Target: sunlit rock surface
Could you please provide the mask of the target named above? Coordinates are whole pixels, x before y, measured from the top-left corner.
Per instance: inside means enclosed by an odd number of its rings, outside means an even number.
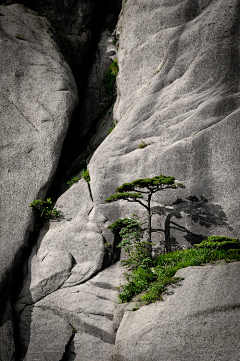
[[[82,179],[58,199],[57,205],[63,214],[58,221],[45,225],[28,261],[28,273],[15,306],[16,318],[19,322],[17,328],[18,355],[24,360],[75,360],[114,360],[118,361],[166,359],[175,361],[180,359],[226,361],[239,359],[239,334],[237,328],[239,289],[238,285],[239,263],[189,268],[178,272],[186,279],[161,301],[132,313],[118,305],[118,295],[115,287],[121,283],[123,270],[119,264],[108,266],[119,259],[112,254],[115,246],[112,234],[105,227],[118,218],[137,213],[144,220],[144,209],[124,201],[106,205],[105,201],[121,183],[162,174],[171,175],[186,185],[186,189],[180,189],[154,195],[152,206],[159,211],[165,210],[180,227],[171,231],[173,241],[182,248],[191,246],[204,237],[215,234],[238,237],[239,233],[239,54],[239,5],[237,0],[190,1],[172,0],[161,1],[129,0],[124,3],[116,30],[119,37],[117,91],[118,95],[114,110],[114,119],[119,123],[96,150],[88,166],[91,179],[90,186]],[[76,100],[74,81],[67,80],[63,89],[57,73],[43,73],[39,81],[46,83],[53,77],[53,88],[33,82],[32,78],[18,75],[23,96],[19,97],[19,92],[11,70],[6,70],[1,80],[9,91],[8,101],[20,100],[16,111],[22,114],[14,130],[19,128],[26,135],[22,139],[17,135],[7,143],[14,155],[17,149],[17,161],[6,162],[3,171],[3,186],[9,186],[10,191],[6,191],[3,219],[13,233],[8,236],[14,243],[4,241],[3,265],[8,259],[7,254],[15,255],[15,239],[23,239],[30,220],[29,204],[49,181],[55,169],[49,159],[58,154],[60,148],[54,148],[63,135],[63,128],[55,129],[46,120],[45,108],[54,111],[54,119],[65,124]],[[73,88],[67,110],[55,100],[54,89],[63,90]],[[14,350],[12,339],[5,325],[0,334],[9,339],[8,347],[2,347],[6,361],[10,360]],[[18,39],[21,35],[11,32],[11,37],[23,54],[28,40]],[[16,8],[26,16],[45,22],[44,18],[38,18],[15,5],[0,11],[4,14]],[[164,215],[159,215],[153,220],[161,229],[164,225]],[[162,233],[154,238],[160,250],[164,247]],[[44,111],[37,102],[44,93],[47,99]],[[38,87],[47,89],[38,96]],[[177,209],[170,205],[178,198]],[[12,321],[10,316],[4,318],[9,325]],[[142,141],[147,145],[143,148],[138,148]],[[10,178],[8,168],[16,175]],[[41,140],[37,137],[41,124]],[[14,199],[14,206],[9,206],[9,201]],[[14,60],[9,55],[8,65]],[[34,150],[38,141],[40,148]],[[8,93],[4,90],[4,100]],[[110,255],[106,263],[108,251]]]
[[[33,211],[27,206],[36,198],[45,196],[47,189],[56,169],[60,155],[62,144],[78,99],[76,84],[69,67],[59,50],[54,40],[54,35],[49,23],[45,18],[36,16],[33,12],[17,4],[5,7],[0,5],[0,41],[1,73],[0,80],[1,88],[0,97],[1,119],[1,204],[1,232],[0,243],[1,247],[0,260],[0,284],[3,290],[1,297],[2,309],[6,300],[11,279],[12,265],[19,263],[21,254],[19,251],[26,242],[29,230],[33,228]]]

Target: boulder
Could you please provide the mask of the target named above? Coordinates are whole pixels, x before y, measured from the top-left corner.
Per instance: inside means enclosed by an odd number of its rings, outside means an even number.
[[[237,237],[239,233],[239,137],[238,60],[239,8],[237,0],[171,1],[128,0],[124,2],[117,30],[119,37],[118,66],[118,97],[114,109],[114,118],[118,124],[96,150],[88,165],[91,181],[89,185],[83,180],[72,186],[56,203],[62,214],[58,222],[50,222],[49,229],[43,230],[29,260],[28,274],[15,307],[19,327],[18,340],[23,356],[27,360],[34,356],[35,360],[43,360],[43,350],[38,347],[43,344],[53,360],[62,357],[71,360],[110,360],[113,355],[116,361],[159,359],[168,360],[206,358],[210,355],[213,360],[227,361],[228,354],[232,360],[239,360],[237,320],[239,304],[239,292],[236,281],[239,270],[239,263],[189,268],[178,273],[186,279],[180,285],[170,290],[164,301],[146,306],[134,313],[126,312],[120,321],[125,309],[118,306],[117,291],[113,288],[122,282],[122,276],[117,264],[103,270],[107,242],[114,249],[114,238],[106,226],[119,218],[139,214],[142,221],[146,216],[145,211],[141,206],[121,201],[109,205],[104,202],[122,183],[162,174],[175,176],[177,180],[185,184],[187,188],[155,193],[152,205],[167,210],[165,204],[172,204],[177,200],[179,205],[178,212],[172,215],[179,226],[178,230],[171,230],[171,235],[182,248],[191,246],[197,236],[201,238],[217,233]],[[29,174],[29,184],[33,185],[39,168],[37,156],[48,157],[48,149],[45,142],[45,152],[36,152],[34,160],[34,172]],[[36,194],[20,190],[18,208],[23,203],[22,195],[26,193],[24,210]],[[46,321],[38,328],[39,309],[44,313]],[[165,216],[156,216],[154,223],[162,228]],[[51,327],[53,323],[60,330],[58,335]],[[162,242],[162,237],[156,236],[155,240],[158,244]],[[50,179],[50,175],[45,171],[41,176]],[[21,214],[23,222],[27,222],[26,214]],[[15,231],[14,224],[10,222],[12,232],[20,233]],[[77,330],[73,337],[70,326]],[[51,333],[48,341],[44,335]],[[181,202],[188,196],[188,203]],[[145,147],[139,147],[143,140]],[[9,342],[8,354],[12,347]],[[38,183],[34,189],[40,190]],[[97,139],[92,144],[99,144]]]
[[[239,338],[240,334],[239,325],[239,286],[237,280],[240,270],[240,261],[230,264],[206,265],[199,267],[190,267],[177,271],[176,276],[185,278],[180,283],[168,288],[163,300],[143,307],[134,312],[126,311],[117,333],[115,347],[114,361],[149,361],[160,360],[164,361],[187,360],[191,361],[198,360],[216,360],[220,361],[239,360],[240,354]]]
[[[58,163],[61,151],[62,144],[78,100],[76,84],[69,67],[54,40],[54,32],[46,18],[37,16],[30,10],[19,4],[7,6],[0,6],[0,42],[1,74],[0,78],[1,90],[0,98],[1,116],[1,178],[0,182],[1,196],[0,275],[1,303],[2,310],[7,297],[15,267],[20,263],[22,256],[22,248],[27,245],[29,233],[33,228],[33,211],[28,205],[36,198],[45,197]],[[1,355],[2,359],[7,360],[7,357]]]
[[[70,358],[71,354],[76,356],[76,360],[93,361],[108,360],[112,359],[116,330],[114,317],[115,309],[118,303],[118,292],[115,288],[122,279],[122,269],[120,265],[116,264],[98,274],[82,284],[59,289],[45,297],[31,306],[26,307],[20,312],[19,333],[19,337],[22,347],[22,356],[24,360],[32,360],[34,355],[34,360],[39,361],[45,357],[50,360],[59,360],[64,344],[66,347],[65,354]],[[73,335],[69,333],[69,329],[73,331]]]
[[[119,73],[117,78],[118,88],[118,97],[114,109],[114,116],[118,124],[96,151],[89,165],[91,175],[93,199],[102,205],[102,214],[110,214],[110,221],[115,220],[117,215],[125,216],[128,205],[125,201],[107,205],[104,202],[122,183],[162,174],[175,176],[177,180],[185,184],[186,189],[162,193],[156,193],[153,198],[156,205],[171,204],[178,198],[185,198],[190,196],[203,197],[210,208],[206,210],[199,206],[199,214],[204,213],[202,220],[210,219],[214,214],[218,216],[207,225],[185,214],[180,222],[187,230],[205,237],[211,234],[225,234],[231,236],[239,236],[239,213],[238,194],[240,185],[239,180],[239,110],[238,87],[239,73],[237,64],[238,44],[238,1],[232,0],[227,3],[223,0],[198,2],[186,1],[151,2],[134,0],[124,3],[117,29],[119,33],[119,44],[118,57]],[[187,247],[191,244],[186,240],[187,232],[181,246]],[[173,236],[178,239],[184,234],[181,230]],[[164,217],[159,217],[157,223],[163,225]],[[143,142],[147,145],[142,148],[138,146]]]

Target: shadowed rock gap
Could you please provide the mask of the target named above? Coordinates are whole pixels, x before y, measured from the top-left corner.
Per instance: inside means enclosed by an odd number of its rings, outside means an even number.
[[[16,255],[11,275],[5,277],[6,279],[5,285],[2,286],[2,290],[4,294],[11,293],[12,303],[14,304],[16,300],[24,279],[26,279],[28,259],[39,235],[39,231],[35,229],[30,236],[25,236],[28,241],[28,245],[23,246]],[[98,43],[100,30],[98,30],[103,28],[104,18],[106,18],[108,14],[109,1],[105,1],[105,3],[98,4],[95,10],[93,18],[91,21],[91,26],[93,30],[93,39],[87,55],[85,59],[85,68],[81,69],[84,74],[85,72],[85,79],[79,82],[79,75],[76,71],[77,67],[74,64],[72,69],[76,79],[79,91],[79,96],[82,97],[87,83],[89,69],[90,69],[94,61],[95,57],[94,55],[95,49]],[[16,325],[17,319],[14,328],[14,335],[16,351],[16,361],[20,361],[22,358],[22,354],[21,343],[18,337],[18,326]],[[78,114],[81,103],[73,116],[72,131],[70,127],[70,138],[73,138],[71,133],[76,134],[75,124],[73,123],[78,122]],[[53,185],[49,192],[50,196],[51,196],[57,184]],[[63,36],[59,33],[60,48],[63,45],[61,37]],[[11,290],[9,288],[9,277],[12,277]],[[7,314],[3,304],[1,308],[3,314]],[[86,141],[83,148],[87,146],[87,141]],[[63,148],[63,155],[65,155],[65,151]],[[68,139],[66,141],[69,147]],[[62,50],[64,54],[64,46]],[[58,167],[57,174],[59,169]]]
[[[97,3],[93,18],[91,22],[92,30],[92,42],[85,63],[85,68],[82,69],[80,76],[72,68],[78,88],[80,101],[78,107],[75,112],[63,145],[61,158],[51,186],[48,193],[57,199],[62,192],[59,193],[61,182],[69,180],[74,173],[73,165],[78,159],[81,154],[85,154],[84,159],[86,160],[93,151],[93,149],[89,150],[89,143],[90,139],[96,132],[96,125],[108,109],[112,107],[116,97],[115,93],[110,96],[104,95],[103,104],[99,103],[93,104],[91,111],[95,110],[96,116],[92,120],[90,124],[84,125],[82,118],[86,117],[85,108],[86,96],[90,95],[87,91],[91,91],[89,83],[89,75],[96,63],[96,54],[98,50],[98,45],[100,37],[107,28],[110,27],[112,22],[116,22],[121,8],[120,1],[116,0],[113,2],[106,0],[103,4]],[[109,22],[109,15],[113,19]],[[109,61],[108,67],[112,61]],[[60,41],[60,48],[61,46],[61,39]],[[65,52],[63,48],[63,53]]]

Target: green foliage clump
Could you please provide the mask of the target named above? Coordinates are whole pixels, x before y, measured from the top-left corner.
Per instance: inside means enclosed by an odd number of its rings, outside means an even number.
[[[126,192],[122,193],[117,193],[111,196],[107,199],[104,201],[109,203],[115,200],[122,199],[127,199],[129,198],[134,199],[138,198],[142,198],[144,197],[140,194],[142,193],[133,193]]]
[[[117,121],[113,121],[113,123],[112,127],[108,130],[108,134],[110,134],[116,126],[117,125]]]
[[[89,170],[85,169],[81,172],[82,179],[83,177],[87,183],[90,183],[90,177]]]
[[[107,228],[112,230],[115,233],[117,233],[121,236],[122,240],[117,247],[123,248],[125,252],[128,256],[128,258],[122,261],[122,264],[129,269],[134,269],[140,267],[144,268],[148,268],[151,262],[151,253],[149,248],[150,244],[145,240],[141,240],[141,234],[142,230],[141,227],[141,223],[139,223],[139,218],[134,214],[129,218],[119,219],[109,226]]]
[[[108,26],[108,29],[110,33],[113,33],[114,31],[118,20],[117,17],[112,20],[111,21]]]
[[[72,327],[72,332],[73,334],[77,333],[77,329],[73,326]]]
[[[200,248],[220,249],[231,249],[236,248],[236,249],[240,248],[240,244],[238,239],[232,239],[228,237],[222,236],[211,236],[199,244],[197,245],[195,245],[195,247]]]
[[[43,13],[42,12],[38,13],[40,12],[34,12],[34,15],[39,16],[43,16]]]
[[[149,145],[142,140],[140,144],[139,143],[139,148],[144,148]]]
[[[67,183],[69,186],[69,188],[75,183],[79,181],[81,178],[80,176],[75,176],[73,177],[72,177],[70,181],[67,182]]]
[[[132,270],[131,273],[126,274],[126,279],[128,283],[119,287],[121,292],[119,296],[122,302],[127,302],[131,301],[133,297],[141,293],[140,300],[146,304],[161,300],[161,294],[165,291],[167,286],[180,280],[174,276],[179,269],[191,266],[197,266],[201,264],[221,260],[228,262],[240,260],[240,249],[238,240],[222,237],[213,236],[209,238],[193,248],[157,256],[152,261],[148,268],[139,267]],[[208,239],[215,238],[224,238],[225,240],[218,242],[222,244],[222,248],[215,244],[214,247],[209,247],[209,242],[216,242]],[[236,246],[238,242],[238,248]]]
[[[180,188],[185,188],[185,185],[181,183],[177,183],[177,186]]]
[[[110,96],[113,94],[114,86],[119,69],[118,66],[117,59],[113,61],[110,66],[107,73],[105,75],[101,81],[101,83],[103,86],[107,94]]]
[[[175,182],[175,177],[170,176],[160,175],[161,176],[156,176],[152,178],[150,178],[138,179],[130,183],[125,183],[121,186],[116,189],[116,192],[120,193],[132,191],[135,191],[134,188],[143,188],[145,187],[149,189],[152,187],[164,185],[173,185]]]
[[[50,197],[46,201],[40,200],[42,199],[36,199],[31,203],[30,203],[29,207],[31,207],[37,210],[37,211],[39,218],[43,219],[47,219],[47,220],[56,218],[60,216],[60,212],[55,208],[53,207],[53,203]]]

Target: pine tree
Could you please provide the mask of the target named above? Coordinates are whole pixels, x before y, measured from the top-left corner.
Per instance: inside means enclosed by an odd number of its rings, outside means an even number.
[[[120,200],[125,200],[129,202],[137,202],[147,210],[148,220],[147,232],[148,236],[148,242],[151,243],[152,225],[152,217],[155,212],[151,212],[151,202],[153,194],[159,191],[164,191],[168,189],[175,189],[179,187],[184,188],[186,187],[180,183],[175,183],[175,177],[171,176],[160,175],[152,178],[138,179],[130,183],[125,183],[118,187],[113,195],[104,201],[108,203]]]

